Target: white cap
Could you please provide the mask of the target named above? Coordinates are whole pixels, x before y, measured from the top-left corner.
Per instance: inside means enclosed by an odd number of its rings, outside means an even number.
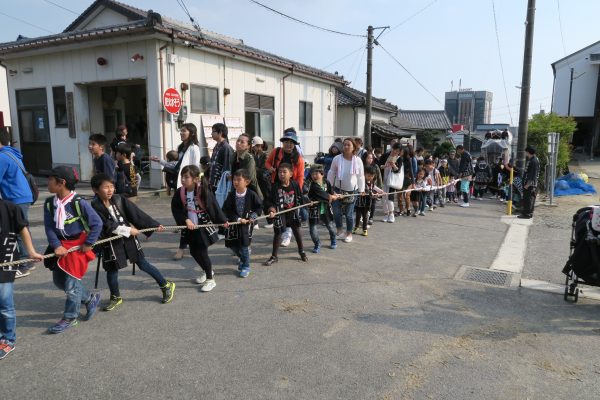
[[[262,138],[257,136],[255,136],[252,140],[252,145],[262,145],[264,142]]]

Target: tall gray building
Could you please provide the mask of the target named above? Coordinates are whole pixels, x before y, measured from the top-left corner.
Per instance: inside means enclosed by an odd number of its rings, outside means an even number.
[[[459,124],[464,125],[466,129],[473,130],[473,128],[480,124],[489,124],[491,121],[491,113],[493,96],[493,92],[483,91],[473,91],[470,89],[463,89],[459,91],[445,92],[445,110],[448,117],[452,124]]]

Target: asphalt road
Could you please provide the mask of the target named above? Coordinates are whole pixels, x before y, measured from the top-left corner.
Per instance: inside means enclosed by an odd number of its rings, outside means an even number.
[[[293,244],[280,252],[280,262],[268,268],[261,265],[270,252],[271,231],[262,229],[257,233],[253,247],[251,277],[242,280],[236,276],[235,260],[220,243],[209,249],[216,269],[217,288],[210,293],[201,293],[190,281],[198,271],[188,254],[180,263],[170,260],[178,239],[174,233],[157,234],[144,244],[147,258],[178,284],[173,304],[160,305],[160,291],[152,280],[140,272],[133,277],[128,269],[120,273],[124,303],[118,311],[97,314],[95,318],[57,336],[46,335],[44,329],[60,318],[65,296],[52,286],[49,272],[40,267],[30,276],[17,281],[18,348],[0,364],[2,398],[13,399],[320,399],[541,399],[560,398],[597,399],[599,390],[600,305],[582,299],[575,305],[565,303],[560,296],[520,289],[505,289],[452,280],[460,265],[490,267],[507,229],[499,220],[503,207],[491,201],[481,201],[467,209],[451,206],[417,218],[401,218],[394,224],[376,223],[366,239],[357,235],[351,244],[339,243],[337,251],[324,248],[319,256],[310,254],[307,265],[300,262]],[[167,198],[141,198],[139,205],[164,223],[171,223]],[[43,228],[34,222],[41,217],[41,209],[34,209],[31,216],[37,248],[44,248]],[[100,284],[104,298],[109,297],[103,272]],[[95,262],[85,280],[91,286]],[[306,248],[311,242],[305,229]],[[559,252],[548,246],[547,253]]]

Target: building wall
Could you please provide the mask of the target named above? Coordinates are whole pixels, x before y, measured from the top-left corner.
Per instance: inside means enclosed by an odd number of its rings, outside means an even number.
[[[595,99],[600,65],[596,64],[590,64],[589,57],[590,53],[600,53],[600,43],[583,52],[574,55],[568,59],[555,64],[554,90],[552,107],[552,111],[560,115],[566,116],[569,115],[577,117],[593,117],[594,113]],[[571,68],[573,68],[573,76],[570,111],[569,110],[569,95],[571,80]]]
[[[366,117],[366,109],[363,107],[358,107],[354,108],[350,106],[343,106],[338,108],[336,136],[352,136],[364,138],[364,128]],[[393,113],[384,112],[376,109],[372,109],[371,118],[373,120],[379,120],[389,123],[390,117],[394,115]]]
[[[11,121],[10,110],[8,89],[7,82],[7,71],[5,67],[0,66],[0,112],[3,112],[4,124],[6,126],[11,126]]]

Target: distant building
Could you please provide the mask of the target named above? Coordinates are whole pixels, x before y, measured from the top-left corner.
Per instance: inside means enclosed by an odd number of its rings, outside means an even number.
[[[418,145],[426,147],[430,149],[434,147],[445,138],[447,134],[452,128],[449,120],[444,110],[399,110],[397,116],[391,118],[391,124],[400,129],[410,132],[414,132]],[[433,134],[433,142],[429,144],[423,142],[423,132],[428,132]]]
[[[562,116],[573,116],[577,122],[577,129],[572,140],[573,146],[584,147],[589,151],[593,138],[595,150],[599,148],[600,128],[600,82],[598,78],[600,71],[600,41],[577,51],[551,64],[554,75],[554,82],[551,111]]]
[[[471,130],[476,126],[482,124],[489,124],[491,121],[491,113],[493,96],[493,92],[483,91],[473,91],[469,89],[463,89],[459,91],[445,92],[445,111],[451,123],[464,125],[466,129]]]

